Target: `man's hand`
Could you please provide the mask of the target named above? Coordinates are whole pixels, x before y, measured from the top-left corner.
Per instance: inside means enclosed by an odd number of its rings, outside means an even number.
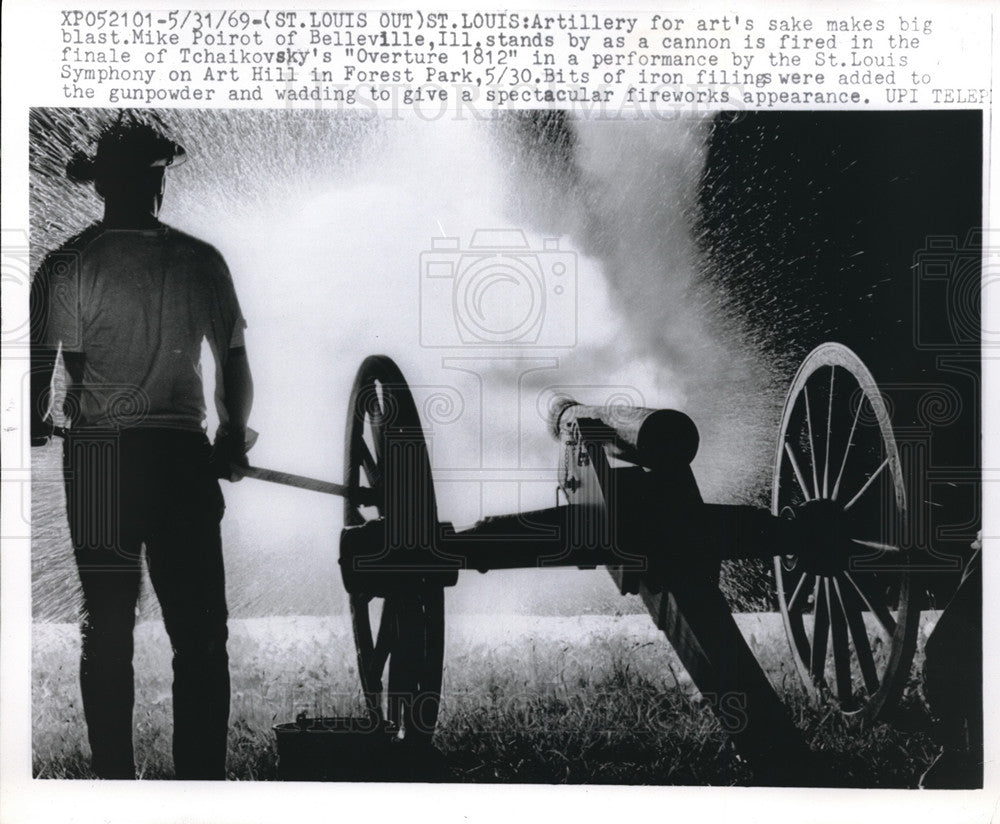
[[[247,433],[244,429],[231,429],[227,426],[220,426],[217,432],[213,447],[212,463],[216,477],[233,482],[243,479],[245,470],[249,465],[246,454],[248,448]]]

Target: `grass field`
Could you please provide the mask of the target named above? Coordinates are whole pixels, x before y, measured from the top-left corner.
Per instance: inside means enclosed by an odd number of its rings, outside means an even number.
[[[746,784],[755,781],[748,765],[719,757],[728,746],[711,711],[691,685],[665,639],[644,616],[584,616],[575,618],[449,615],[443,711],[435,740],[454,782],[678,784]],[[232,621],[229,648],[233,678],[228,777],[235,780],[274,780],[277,776],[273,724],[292,721],[302,709],[313,715],[354,714],[362,708],[347,616],[329,618],[281,617]],[[825,754],[835,773],[830,782],[841,786],[912,787],[936,753],[915,684],[910,685],[899,720],[892,726],[855,723],[844,719],[834,708],[810,705],[792,670],[778,616],[739,615],[740,626],[813,749]],[[53,778],[92,778],[77,681],[79,645],[77,628],[73,624],[36,623],[33,629],[33,747],[35,776]],[[137,626],[135,740],[140,776],[147,779],[171,778],[170,650],[160,622],[146,621]]]

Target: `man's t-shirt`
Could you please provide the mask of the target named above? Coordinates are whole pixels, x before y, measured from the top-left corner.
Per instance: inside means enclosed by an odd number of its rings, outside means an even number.
[[[200,362],[202,342],[207,339],[220,369],[230,348],[242,347],[245,324],[227,266],[215,247],[163,224],[150,230],[91,228],[45,258],[32,312],[41,313],[37,343],[54,349],[61,345],[68,381],[64,411],[74,426],[164,428],[203,431],[206,410]]]

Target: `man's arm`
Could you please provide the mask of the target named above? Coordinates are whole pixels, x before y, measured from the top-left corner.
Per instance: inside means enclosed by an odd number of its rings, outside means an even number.
[[[241,469],[246,466],[246,429],[253,401],[253,383],[245,346],[230,348],[217,373],[216,402],[220,423],[215,442],[215,458],[220,476],[236,482],[243,477]]]
[[[222,407],[219,411],[221,421],[225,421],[230,428],[245,431],[253,402],[253,383],[245,346],[230,349],[222,369]]]
[[[58,351],[45,341],[49,319],[48,292],[48,277],[44,265],[36,274],[31,284],[30,301],[31,367],[29,399],[30,409],[30,437],[32,446],[42,446],[48,443],[53,431],[51,412],[51,386]]]
[[[248,465],[246,457],[246,430],[253,400],[253,384],[243,334],[246,324],[243,318],[231,276],[224,260],[216,249],[209,247],[209,260],[215,299],[213,310],[213,334],[209,336],[209,343],[216,361],[215,400],[219,421],[214,447],[214,460],[218,477],[238,482],[243,476],[241,470]]]

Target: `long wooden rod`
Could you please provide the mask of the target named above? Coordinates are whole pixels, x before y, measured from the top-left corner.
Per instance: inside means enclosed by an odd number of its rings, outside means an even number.
[[[286,472],[258,467],[251,466],[242,470],[242,476],[250,478],[343,497],[355,497],[366,490],[352,490],[347,486],[337,483],[308,477]]]

